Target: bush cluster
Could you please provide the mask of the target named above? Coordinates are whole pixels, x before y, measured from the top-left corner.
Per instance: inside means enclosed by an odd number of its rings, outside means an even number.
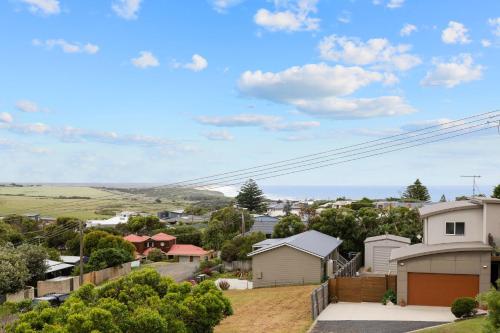
[[[213,282],[206,281],[194,286],[187,282],[178,284],[168,277],[161,277],[154,269],[144,269],[117,280],[108,283],[99,289],[90,284],[85,285],[75,292],[58,308],[50,307],[47,302],[41,304],[31,311],[20,315],[19,320],[7,327],[7,333],[22,333],[49,332],[53,333],[72,332],[86,333],[103,332],[119,333],[124,332],[187,333],[211,333],[213,329],[224,317],[232,314],[232,309],[228,299],[217,288]]]
[[[477,311],[478,304],[477,303],[475,299],[471,297],[460,297],[462,298],[458,298],[452,303],[451,307],[451,311],[457,318],[468,317],[473,316]]]

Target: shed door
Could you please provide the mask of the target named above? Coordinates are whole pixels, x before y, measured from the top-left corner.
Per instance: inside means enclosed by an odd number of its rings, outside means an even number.
[[[415,305],[448,306],[458,297],[475,297],[479,292],[479,275],[451,274],[416,273],[408,273],[408,305]]]
[[[390,254],[393,249],[398,247],[380,246],[375,246],[373,252],[373,271],[381,273],[387,273],[391,270],[391,273],[396,273],[397,266],[397,262],[389,263]]]

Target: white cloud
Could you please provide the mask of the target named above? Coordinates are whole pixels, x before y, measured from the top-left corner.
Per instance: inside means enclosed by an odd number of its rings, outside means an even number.
[[[446,118],[441,118],[437,119],[434,119],[418,121],[406,124],[401,127],[402,130],[407,131],[414,131],[429,127],[438,126],[442,128],[447,128],[451,125],[448,124],[453,120]],[[461,123],[454,122],[453,125],[457,125]]]
[[[489,25],[493,27],[493,29],[492,33],[495,35],[500,37],[500,17],[496,17],[498,18],[492,18],[488,19],[488,21]]]
[[[400,31],[400,35],[403,36],[410,36],[413,32],[417,32],[418,30],[418,29],[415,25],[406,23]]]
[[[351,13],[349,11],[345,11],[345,10],[341,12],[341,13],[337,18],[338,21],[342,23],[346,24],[350,23],[351,19]]]
[[[366,70],[360,67],[330,66],[323,64],[309,64],[301,67],[297,66],[275,73],[271,72],[251,71],[244,72],[241,76],[238,83],[239,90],[245,95],[294,106],[298,110],[304,113],[339,118],[361,118],[366,117],[389,116],[410,113],[416,111],[405,102],[403,98],[398,96],[385,96],[374,98],[361,98],[353,99],[339,98],[351,94],[363,87],[376,82],[383,83],[395,81],[395,76]]]
[[[29,5],[29,10],[34,13],[41,13],[47,15],[52,15],[61,13],[60,12],[59,0],[21,0],[20,1]]]
[[[406,0],[390,0],[387,5],[388,8],[393,9],[399,8],[402,7],[405,1]]]
[[[229,8],[237,5],[244,1],[245,0],[212,0],[212,6],[214,10],[220,13],[225,13],[228,9]]]
[[[491,41],[486,39],[482,39],[481,41],[481,45],[486,48],[490,47],[492,45]]]
[[[383,97],[369,98],[345,99],[344,98],[330,97],[314,100],[298,100],[293,103],[300,111],[310,114],[341,119],[366,118],[388,116],[394,116],[408,114],[415,112],[416,110],[405,102],[403,98],[399,96],[381,96]]]
[[[471,42],[468,34],[468,30],[462,23],[454,21],[450,21],[447,28],[442,31],[441,37],[443,42],[447,44],[466,44]]]
[[[431,71],[427,72],[426,77],[421,82],[422,85],[429,86],[443,86],[450,88],[460,84],[481,79],[482,77],[483,66],[479,65],[474,65],[474,60],[470,54],[462,54],[457,57],[453,57],[449,62],[441,62],[435,59],[434,64],[435,68]]]
[[[19,110],[23,112],[31,113],[40,112],[48,112],[48,109],[44,108],[40,108],[35,102],[28,100],[20,100],[16,102],[15,107]]]
[[[115,0],[112,4],[112,10],[119,16],[127,20],[132,20],[137,18],[137,14],[140,9],[140,7],[142,0]]]
[[[311,17],[309,15],[317,12],[316,3],[317,5],[318,0],[295,0],[285,1],[275,0],[275,4],[276,10],[272,12],[266,9],[262,8],[258,10],[254,17],[254,23],[271,31],[285,31],[289,32],[298,31],[309,31],[318,30],[320,19]]]
[[[204,134],[205,137],[210,140],[219,141],[231,141],[235,138],[234,137],[232,134],[225,130],[221,130],[223,131],[213,131],[205,133]]]
[[[244,127],[263,126],[267,124],[272,123],[278,122],[281,118],[276,116],[272,116],[255,114],[238,114],[240,115],[228,116],[201,116],[196,118],[197,122],[207,125],[211,125],[221,127]]]
[[[64,53],[78,53],[95,54],[99,51],[99,47],[97,45],[89,43],[84,44],[76,42],[71,43],[66,41],[63,39],[51,39],[44,41],[37,39],[33,39],[31,43],[35,46],[43,46],[48,49],[51,49],[55,47],[59,47]]]
[[[381,38],[370,39],[364,42],[356,38],[333,35],[322,38],[318,46],[320,53],[320,57],[325,60],[334,61],[340,61],[348,64],[361,65],[371,65],[383,68],[387,70],[395,69],[401,71],[406,71],[420,64],[422,60],[417,56],[410,54],[411,46],[406,44],[392,45],[387,39]]]
[[[319,127],[320,123],[317,121],[300,121],[288,122],[284,121],[282,117],[258,114],[237,114],[239,115],[227,116],[202,116],[195,118],[200,124],[209,125],[220,127],[258,127],[272,131],[301,131]]]
[[[143,69],[145,69],[149,67],[156,67],[160,65],[160,64],[157,58],[151,52],[147,51],[141,51],[139,57],[135,58],[134,57],[131,61],[134,66]]]
[[[306,130],[319,127],[320,126],[320,122],[316,121],[294,121],[296,122],[282,123],[272,123],[267,125],[266,128],[267,129],[274,131],[299,131]]]
[[[50,152],[50,150],[46,148],[40,147],[36,147],[30,144],[29,145],[24,143],[14,141],[2,138],[0,138],[0,150],[6,149],[16,151],[16,152],[23,151],[31,153],[40,154],[46,154]]]
[[[11,123],[13,122],[13,118],[11,114],[7,112],[0,112],[0,122],[7,123]]]
[[[208,63],[206,59],[200,55],[195,53],[192,57],[192,62],[184,65],[184,68],[197,72],[205,69],[208,67]]]
[[[341,96],[348,95],[363,87],[375,82],[384,82],[384,75],[380,73],[366,70],[360,67],[346,67],[341,65],[331,66],[321,63],[319,64],[310,64],[302,66],[295,66],[280,72],[245,71],[240,77],[238,84],[239,90],[245,95],[269,100],[277,102],[289,103],[297,99],[305,99],[332,96]]]

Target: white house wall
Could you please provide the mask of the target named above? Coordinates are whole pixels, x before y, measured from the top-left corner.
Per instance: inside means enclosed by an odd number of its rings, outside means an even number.
[[[468,210],[464,210],[445,213],[428,217],[426,224],[426,236],[425,243],[430,245],[435,244],[463,242],[483,242],[483,209],[470,209]],[[450,235],[446,235],[446,229],[445,231],[446,222],[465,222],[465,235],[461,236]]]

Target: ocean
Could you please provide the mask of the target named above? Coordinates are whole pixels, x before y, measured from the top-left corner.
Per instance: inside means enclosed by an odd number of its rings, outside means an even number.
[[[322,186],[284,185],[262,185],[261,187],[268,198],[273,199],[284,199],[297,200],[312,199],[316,200],[325,199],[335,199],[342,196],[352,199],[360,199],[364,197],[375,199],[384,199],[388,197],[400,197],[405,190],[406,186],[349,186],[341,185],[337,186],[333,185]],[[472,196],[472,186],[454,185],[446,185],[444,186],[427,186],[432,199],[432,201],[439,201],[443,193],[448,201],[454,200],[457,196]],[[479,192],[488,196],[492,194],[493,186],[483,185],[479,187]]]

